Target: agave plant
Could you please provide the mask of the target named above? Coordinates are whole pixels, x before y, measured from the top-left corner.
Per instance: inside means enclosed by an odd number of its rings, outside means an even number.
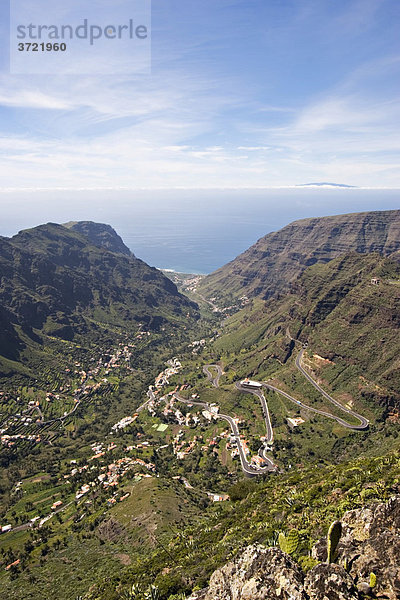
[[[161,597],[158,586],[151,585],[149,589],[145,594],[144,599],[147,600],[160,600]]]
[[[121,599],[126,600],[142,600],[143,596],[143,590],[141,586],[137,584],[133,584],[129,590],[124,592],[123,597],[122,595]]]

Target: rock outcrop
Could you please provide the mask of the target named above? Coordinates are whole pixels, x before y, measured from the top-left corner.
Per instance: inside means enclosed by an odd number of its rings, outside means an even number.
[[[321,563],[312,569],[307,575],[304,582],[304,586],[307,596],[310,600],[358,600],[359,596],[356,588],[352,579],[343,567],[335,564]]]
[[[255,545],[247,548],[237,563],[230,563],[221,569],[214,572],[211,578],[209,588],[203,600],[252,600],[266,598],[273,600],[307,600],[303,587],[303,576],[301,571],[294,561],[277,547],[268,548]]]
[[[338,547],[337,564],[326,564],[326,540],[321,540],[313,547],[312,556],[321,562],[304,575],[294,560],[276,547],[268,548],[258,545],[249,546],[238,559],[215,571],[211,577],[208,588],[192,595],[190,600],[359,600],[373,597],[394,600],[400,598],[400,496],[396,496],[387,503],[345,513],[342,520],[343,533]],[[369,585],[371,572],[376,575],[376,587],[372,590]]]
[[[377,583],[375,591],[377,595],[394,600],[400,598],[400,496],[396,496],[386,504],[378,504],[366,509],[355,510],[345,513],[342,520],[342,536],[338,548],[337,562],[348,569],[350,575],[360,589],[367,589],[371,572],[376,575]],[[326,560],[326,540],[322,540],[312,548],[313,557],[319,560]]]
[[[64,226],[65,227],[86,236],[93,245],[106,249],[110,251],[128,256],[133,256],[132,252],[129,249],[124,243],[122,239],[110,225],[106,224],[89,221],[81,221],[77,222],[73,222],[65,223]]]

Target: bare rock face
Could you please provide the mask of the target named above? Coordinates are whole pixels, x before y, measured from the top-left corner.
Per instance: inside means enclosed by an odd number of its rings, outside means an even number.
[[[353,581],[347,572],[341,566],[334,564],[321,563],[315,567],[307,574],[304,585],[306,593],[311,600],[358,600],[359,597]]]
[[[400,496],[395,496],[385,504],[376,504],[371,507],[347,512],[341,520],[343,533],[338,547],[337,564],[326,564],[326,539],[321,540],[313,547],[312,556],[321,562],[307,573],[305,577],[295,561],[276,547],[268,548],[258,545],[249,546],[240,558],[215,571],[211,577],[209,587],[191,596],[189,600],[358,600],[368,597],[374,597],[395,600],[400,599]],[[372,591],[369,585],[371,572],[376,575],[376,586]]]
[[[307,267],[318,262],[327,262],[336,257],[354,250],[359,253],[377,252],[382,255],[386,256],[400,250],[400,210],[361,213],[299,220],[263,237],[242,254],[226,265],[206,277],[200,284],[200,288],[205,295],[212,296],[226,290],[238,295],[257,296],[268,298],[288,288],[288,283],[296,280]]]
[[[214,572],[211,578],[209,588],[203,600],[307,600],[303,587],[303,574],[295,562],[278,548],[265,548],[261,546],[255,545],[247,548],[238,562],[229,563],[222,568]]]
[[[377,583],[375,592],[391,600],[400,599],[400,496],[395,496],[385,504],[376,504],[371,507],[347,512],[342,519],[342,535],[338,548],[337,562],[348,569],[350,575],[356,583],[359,590],[367,588],[371,572],[376,575]],[[313,548],[312,554],[314,558],[322,561],[326,560],[326,540],[320,540]]]

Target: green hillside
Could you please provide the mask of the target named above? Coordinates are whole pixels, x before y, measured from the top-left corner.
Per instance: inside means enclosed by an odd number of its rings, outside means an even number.
[[[125,244],[121,238],[110,225],[103,224],[90,221],[84,221],[74,222],[73,221],[63,224],[64,227],[80,233],[89,239],[92,244],[104,248],[108,250],[128,256],[132,256],[133,254]]]
[[[21,232],[10,239],[0,238],[0,269],[1,279],[0,292],[2,332],[0,339],[0,354],[7,359],[24,361],[23,349],[31,347],[36,350],[43,344],[44,336],[52,336],[65,340],[76,340],[83,335],[85,339],[100,340],[107,329],[120,328],[136,331],[141,325],[152,330],[158,330],[164,325],[180,325],[194,320],[198,317],[196,305],[179,293],[175,285],[159,271],[133,256],[111,251],[100,245],[94,245],[85,235],[52,223]]]
[[[216,352],[241,353],[232,362],[239,375],[246,373],[263,378],[269,377],[283,365],[290,365],[297,346],[289,337],[308,343],[308,355],[311,368],[336,390],[351,393],[355,399],[368,398],[372,403],[400,408],[400,394],[399,390],[400,366],[398,359],[400,348],[400,262],[398,252],[386,259],[377,254],[352,254],[335,259],[326,264],[317,264],[305,270],[303,274],[291,287],[291,292],[282,298],[266,301],[256,300],[228,320],[222,335],[215,344]],[[373,278],[379,278],[378,286],[371,283]]]

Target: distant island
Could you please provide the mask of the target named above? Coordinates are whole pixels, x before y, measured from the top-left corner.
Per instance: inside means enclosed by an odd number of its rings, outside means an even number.
[[[325,187],[346,188],[356,188],[359,186],[354,186],[350,185],[333,183],[329,182],[315,182],[313,183],[299,184],[295,186],[298,187]]]

